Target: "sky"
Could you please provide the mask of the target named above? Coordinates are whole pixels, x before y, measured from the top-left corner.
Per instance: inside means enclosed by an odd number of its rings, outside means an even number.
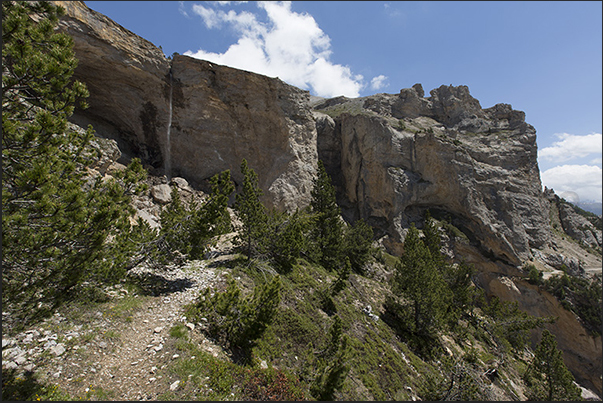
[[[195,1],[87,1],[87,5],[161,48],[167,56],[178,53],[274,77],[323,97],[347,96],[354,97],[383,93],[395,94],[420,82],[426,93],[442,85],[467,85],[471,94],[485,108],[501,103],[511,104],[514,109],[525,111],[526,121],[537,130],[538,159],[543,185],[572,201],[602,201],[602,1],[483,1],[456,2],[452,1],[303,1],[283,2]]]

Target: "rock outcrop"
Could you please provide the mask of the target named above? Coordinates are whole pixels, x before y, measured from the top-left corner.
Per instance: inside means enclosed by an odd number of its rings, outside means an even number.
[[[484,109],[465,86],[440,86],[426,97],[420,83],[394,94],[381,94],[355,99],[340,97],[321,101],[306,92],[276,79],[179,55],[167,58],[160,49],[79,2],[59,2],[67,11],[58,28],[74,37],[76,57],[80,60],[74,77],[88,84],[90,109],[76,111],[72,121],[82,126],[91,122],[99,135],[117,141],[121,163],[138,156],[155,177],[153,193],[134,201],[138,215],[157,228],[161,203],[169,201],[168,182],[186,194],[207,188],[207,179],[228,168],[236,184],[241,184],[240,164],[244,157],[258,175],[266,206],[289,211],[309,204],[313,178],[321,158],[336,187],[345,218],[351,221],[362,218],[368,221],[389,250],[399,254],[406,231],[413,222],[421,228],[425,211],[448,221],[463,232],[470,242],[453,251],[480,270],[479,281],[489,292],[517,300],[523,308],[538,315],[563,314],[558,304],[513,277],[522,277],[521,264],[534,257],[553,267],[571,264],[571,257],[537,253],[551,243],[550,209],[553,204],[543,195],[537,161],[536,130],[525,122],[525,114],[504,103]],[[570,314],[565,315],[555,331],[575,373],[595,384],[601,393],[600,362],[591,355],[602,350],[600,340],[570,329],[583,329]],[[601,247],[601,235],[562,206],[557,215],[562,228],[587,244]],[[108,156],[97,163],[100,174],[104,174],[118,155],[115,143],[99,140],[98,146]]]
[[[545,188],[544,193],[547,200],[551,203],[553,215],[553,225],[559,227],[568,235],[579,242],[587,246],[595,248],[599,248],[603,246],[603,238],[602,231],[596,228],[588,219],[577,213],[575,208],[567,202],[555,194],[553,190]]]
[[[194,186],[202,187],[211,176],[229,168],[235,183],[243,183],[239,168],[243,157],[258,174],[264,194],[264,202],[280,209],[292,209],[309,203],[312,178],[316,172],[317,160],[315,123],[308,103],[309,93],[273,78],[213,64],[181,55],[168,59],[160,49],[80,2],[55,2],[66,8],[67,15],[60,20],[60,29],[74,38],[76,58],[80,59],[74,77],[86,83],[90,92],[89,109],[76,111],[73,120],[81,124],[92,123],[99,134],[117,140],[124,155],[139,157],[157,173],[184,177]]]
[[[535,129],[525,122],[523,112],[513,111],[510,105],[501,104],[483,110],[465,86],[443,86],[431,91],[431,97],[425,98],[421,87],[418,83],[412,89],[402,89],[399,95],[382,94],[336,103],[318,104],[316,109],[325,113],[317,118],[319,157],[327,161],[328,171],[332,174],[350,216],[367,219],[400,242],[411,221],[420,224],[424,211],[428,208],[450,217],[475,240],[486,254],[495,256],[517,266],[531,256],[531,249],[545,245],[549,239],[548,204],[543,200],[538,166]]]

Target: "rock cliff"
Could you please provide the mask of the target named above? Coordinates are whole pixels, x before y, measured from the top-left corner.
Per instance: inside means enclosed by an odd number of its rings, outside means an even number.
[[[426,97],[420,83],[394,94],[381,94],[355,99],[340,97],[322,101],[306,92],[276,79],[178,55],[167,58],[160,49],[80,2],[57,2],[67,9],[67,15],[61,19],[59,28],[73,37],[79,64],[74,77],[86,83],[91,93],[88,110],[78,110],[72,120],[80,126],[91,122],[100,136],[116,140],[124,161],[139,156],[153,175],[185,178],[194,189],[204,189],[210,176],[229,168],[236,183],[241,184],[240,163],[244,157],[258,174],[266,205],[285,211],[308,205],[318,159],[322,159],[336,187],[346,220],[366,219],[391,252],[399,253],[406,232],[411,222],[421,227],[425,211],[450,222],[465,234],[471,243],[457,246],[455,252],[480,269],[480,284],[490,293],[520,302],[522,307],[538,315],[564,314],[563,323],[553,329],[576,374],[601,393],[601,339],[582,334],[582,326],[554,302],[515,278],[525,276],[520,266],[534,257],[553,267],[570,262],[547,249],[553,246],[549,212],[552,205],[543,192],[537,162],[536,130],[525,122],[525,114],[504,103],[483,109],[465,86],[440,86]],[[584,242],[601,245],[601,235],[562,207],[558,215],[561,225],[583,237]],[[156,226],[159,206],[140,203],[139,216],[147,215]],[[157,202],[168,198],[160,195],[165,180],[157,182],[153,195]]]
[[[265,194],[265,202],[279,209],[291,209],[309,203],[311,180],[316,170],[317,160],[315,123],[308,104],[309,93],[279,80],[218,65],[176,54],[173,59],[166,58],[160,49],[80,2],[55,2],[66,8],[67,14],[60,22],[60,29],[73,36],[79,64],[74,77],[88,84],[90,109],[77,111],[73,120],[81,124],[92,123],[96,130],[104,136],[115,139],[126,156],[138,156],[157,173],[186,177],[193,185],[202,187],[208,178],[228,168],[236,183],[243,183],[239,167],[244,157],[258,175]]]
[[[338,103],[326,102],[315,107],[321,114],[317,113],[319,157],[327,161],[329,171],[335,179],[348,214],[356,218],[364,218],[394,237],[393,241],[400,242],[409,223],[414,221],[420,226],[424,211],[428,208],[450,218],[480,245],[485,254],[495,256],[515,266],[532,256],[531,249],[541,247],[549,241],[548,204],[543,198],[538,166],[535,129],[525,122],[523,112],[513,110],[510,105],[500,104],[483,110],[478,101],[471,96],[467,87],[442,86],[431,91],[431,97],[425,98],[419,83],[412,89],[402,89],[398,95],[381,94],[352,100],[340,99]]]
[[[309,93],[275,79],[179,55],[169,59],[155,46],[79,2],[64,2],[68,15],[61,20],[61,28],[73,37],[79,64],[74,76],[88,84],[90,109],[78,111],[74,120],[91,124],[104,136],[116,139],[125,156],[138,156],[157,173],[186,178],[193,186],[202,187],[207,179],[224,169],[230,169],[235,182],[241,183],[240,164],[244,157],[258,174],[267,203],[279,209],[291,210],[309,204],[311,183],[319,157],[324,161],[338,188],[346,214],[350,219],[363,218],[390,236],[390,247],[395,250],[411,221],[417,221],[427,207],[448,215],[477,241],[484,252],[516,266],[531,256],[530,249],[542,247],[549,240],[547,202],[543,199],[536,156],[535,129],[525,122],[523,113],[502,104],[484,110],[466,87],[441,86],[426,98],[419,84],[396,95],[381,94],[352,100],[342,97],[317,105],[313,116]]]

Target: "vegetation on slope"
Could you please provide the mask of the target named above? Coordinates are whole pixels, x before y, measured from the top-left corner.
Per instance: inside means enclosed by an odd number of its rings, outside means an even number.
[[[400,259],[373,248],[371,229],[360,220],[353,225],[342,222],[330,179],[320,163],[309,208],[291,214],[269,211],[259,203],[261,193],[254,170],[244,160],[240,169],[246,179],[233,207],[241,226],[236,229],[239,253],[221,268],[233,278],[225,290],[206,290],[186,310],[187,318],[230,353],[226,361],[199,349],[186,326],[176,326],[169,332],[180,350],[189,352],[191,358],[177,360],[168,369],[181,378],[182,388],[164,393],[163,399],[238,400],[409,400],[419,397],[425,400],[493,400],[495,388],[514,398],[519,391],[509,382],[526,374],[527,396],[574,400],[580,398],[572,387],[552,390],[552,385],[572,383],[551,335],[545,333],[533,359],[526,357],[528,334],[553,319],[529,317],[513,304],[487,299],[473,283],[471,266],[449,263],[440,252],[439,225],[427,215],[422,233],[411,226]],[[146,174],[137,160],[124,172],[106,180],[89,177],[91,128],[84,134],[66,129],[75,100],[86,95],[84,85],[70,80],[76,64],[69,38],[52,31],[60,10],[47,3],[3,2],[3,308],[27,325],[51,313],[76,295],[83,283],[102,284],[124,278],[128,270],[146,259],[162,266],[180,257],[199,260],[216,237],[232,229],[226,201],[234,189],[228,171],[214,177],[211,196],[200,205],[183,206],[176,191],[161,217],[161,231],[153,231],[141,221],[131,225],[130,195],[143,190],[139,185]],[[35,390],[23,390],[23,383],[3,368],[3,399],[21,399],[70,399],[51,385],[37,385]],[[35,13],[43,17],[37,24],[29,16]]]

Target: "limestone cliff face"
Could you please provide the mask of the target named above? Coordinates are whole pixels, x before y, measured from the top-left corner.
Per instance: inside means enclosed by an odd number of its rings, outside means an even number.
[[[195,183],[229,168],[235,182],[242,183],[239,165],[244,157],[258,175],[261,187],[267,196],[265,201],[277,208],[291,210],[309,203],[313,177],[317,167],[316,130],[314,120],[308,105],[309,93],[275,79],[222,66],[184,56],[175,56],[172,64],[173,96],[173,113],[171,133],[171,163],[173,172]]]
[[[166,97],[166,78],[169,72],[169,61],[164,57],[163,52],[148,41],[127,30],[103,15],[90,9],[81,2],[57,2],[66,9],[66,16],[60,20],[60,29],[73,37],[75,45],[75,52],[79,62],[75,74],[75,78],[86,83],[91,95],[87,100],[91,107],[82,114],[78,111],[77,117],[80,123],[93,123],[96,130],[104,136],[116,139],[125,154],[140,156],[146,162],[156,166],[162,163],[160,136],[164,133],[167,126],[168,99]]]
[[[242,183],[240,164],[244,157],[259,176],[266,203],[280,209],[292,209],[309,203],[312,178],[316,172],[317,160],[315,123],[308,104],[309,93],[275,79],[177,55],[170,61],[157,47],[79,2],[57,2],[66,8],[67,14],[60,22],[60,29],[74,37],[76,57],[80,60],[74,77],[85,82],[90,90],[89,109],[77,112],[73,119],[81,124],[91,123],[101,135],[115,139],[125,155],[141,157],[144,163],[153,167],[155,173],[186,177],[193,185],[201,186],[214,174],[229,168],[236,183]]]
[[[465,86],[453,87],[443,86],[430,92],[432,97],[425,98],[420,84],[410,89],[404,89],[397,95],[381,94],[364,98],[316,105],[316,110],[326,113],[318,116],[319,158],[327,159],[349,215],[366,219],[374,225],[379,225],[399,243],[411,222],[419,224],[426,208],[448,216],[478,242],[483,251],[517,266],[531,256],[531,249],[545,245],[549,239],[548,204],[543,200],[537,158],[535,129],[525,122],[523,112],[515,111],[508,105],[501,104],[483,110]]]
[[[73,121],[80,124],[92,123],[99,135],[115,139],[123,156],[141,158],[153,174],[184,178],[194,187],[201,188],[212,175],[229,168],[235,182],[241,185],[240,164],[243,157],[258,174],[266,206],[290,210],[308,205],[318,159],[322,159],[338,191],[338,201],[347,220],[365,218],[390,250],[399,254],[406,231],[412,222],[421,227],[425,210],[450,221],[467,235],[471,243],[456,248],[455,253],[478,268],[480,285],[493,294],[520,302],[522,308],[539,315],[562,316],[555,332],[575,374],[592,383],[601,393],[600,367],[601,340],[580,333],[583,328],[554,301],[513,278],[524,276],[519,266],[532,257],[546,261],[555,268],[557,255],[538,253],[551,243],[549,209],[552,205],[543,194],[538,167],[535,129],[525,122],[525,114],[503,103],[484,110],[465,86],[445,86],[432,90],[428,98],[419,84],[395,94],[381,94],[355,99],[340,97],[317,102],[306,92],[275,79],[178,55],[167,59],[160,49],[79,2],[59,2],[67,11],[58,28],[74,37],[76,55],[80,62],[74,77],[88,84],[90,109],[76,111]],[[564,209],[557,214],[560,224],[580,232],[585,243],[601,246],[601,235]],[[106,170],[105,160],[98,165]]]

